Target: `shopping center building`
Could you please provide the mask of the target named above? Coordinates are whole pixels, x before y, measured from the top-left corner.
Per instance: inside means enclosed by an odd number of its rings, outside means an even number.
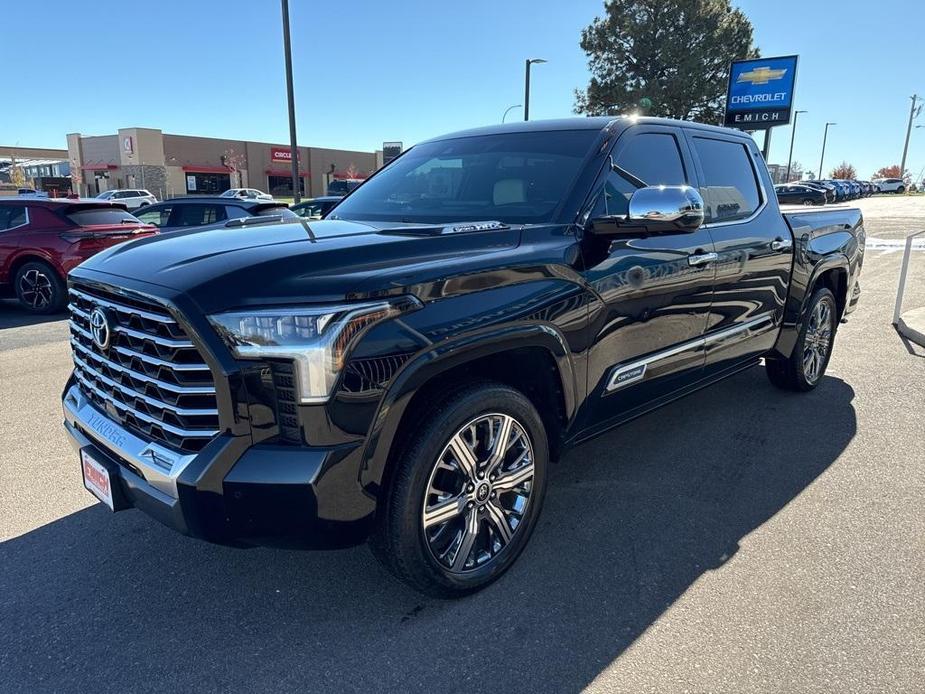
[[[289,146],[239,140],[220,139],[167,134],[158,129],[142,128],[124,128],[111,135],[86,136],[76,133],[67,134],[68,156],[72,172],[76,172],[81,196],[93,196],[105,190],[116,188],[145,188],[161,199],[182,195],[219,194],[230,187],[251,187],[282,197],[291,197],[293,192],[291,172],[292,151]],[[298,147],[299,173],[303,194],[312,197],[324,195],[332,181],[361,180],[372,174],[382,163],[382,153],[327,149],[316,147]]]

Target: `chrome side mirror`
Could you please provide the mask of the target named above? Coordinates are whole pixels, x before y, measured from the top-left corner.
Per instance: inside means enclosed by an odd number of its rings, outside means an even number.
[[[649,186],[635,191],[630,199],[627,220],[632,225],[666,224],[673,226],[676,230],[693,231],[699,228],[704,220],[704,201],[696,189],[689,186]]]
[[[682,233],[693,232],[701,226],[704,220],[704,201],[696,189],[689,186],[648,186],[634,191],[628,203],[628,212],[627,216],[613,215],[591,220],[590,232],[597,235],[625,235]]]

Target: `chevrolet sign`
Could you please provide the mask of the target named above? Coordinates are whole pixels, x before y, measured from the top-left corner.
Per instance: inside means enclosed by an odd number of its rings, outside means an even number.
[[[746,130],[757,130],[790,123],[797,62],[797,55],[732,62],[726,104],[725,125]]]

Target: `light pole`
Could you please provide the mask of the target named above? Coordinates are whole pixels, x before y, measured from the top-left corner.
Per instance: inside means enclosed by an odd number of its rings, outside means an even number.
[[[921,107],[916,111],[916,106],[918,98],[918,94],[913,94],[910,98],[912,101],[909,117],[903,152],[900,167],[900,173],[899,178],[903,178],[905,170],[905,166],[912,127],[913,120],[921,111]]]
[[[798,115],[801,113],[806,113],[809,111],[803,110],[798,110],[794,112],[794,119],[792,129],[790,148],[786,173],[785,183],[790,183],[790,177],[793,151]]]
[[[827,137],[827,133],[830,126],[838,124],[834,122],[827,122],[825,125],[824,137],[823,142],[818,175],[818,179],[821,180],[823,179],[823,163],[826,145]]]
[[[288,108],[291,152],[291,169],[294,203],[300,203],[299,165],[298,157],[292,70],[292,64],[288,0],[281,0],[286,76],[287,86]]]
[[[530,82],[531,64],[540,64],[548,62],[544,59],[526,59],[525,64],[525,86],[524,109],[524,120],[529,121],[530,93]]]
[[[502,123],[504,123],[506,118],[506,117],[511,110],[522,107],[522,105],[513,105],[509,107],[505,110],[505,111],[502,118]]]

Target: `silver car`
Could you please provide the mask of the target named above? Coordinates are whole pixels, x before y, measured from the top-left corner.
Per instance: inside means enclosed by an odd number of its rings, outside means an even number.
[[[157,202],[156,197],[148,191],[143,189],[116,189],[103,192],[96,196],[97,199],[102,199],[116,201],[125,204],[129,210],[134,210]]]

